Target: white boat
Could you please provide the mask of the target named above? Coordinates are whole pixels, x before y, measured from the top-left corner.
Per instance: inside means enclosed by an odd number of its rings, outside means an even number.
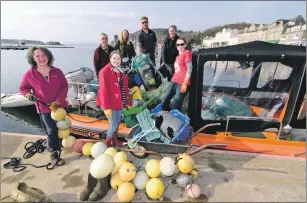
[[[84,67],[79,69],[65,74],[65,77],[68,83],[68,91],[67,100],[69,104],[73,107],[80,107],[80,105],[84,105],[96,111],[102,111],[99,107],[96,106],[96,95],[98,87],[98,80],[94,77],[94,73],[91,69]],[[30,101],[26,98],[20,93],[16,93],[12,94],[1,94],[1,108],[12,108],[30,106],[35,104],[35,102]]]
[[[14,108],[19,107],[30,106],[36,104],[32,101],[30,101],[20,93],[8,94],[1,93],[1,107],[4,108]]]

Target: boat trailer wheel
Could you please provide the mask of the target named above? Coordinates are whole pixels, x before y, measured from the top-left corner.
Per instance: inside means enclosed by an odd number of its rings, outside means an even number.
[[[132,155],[138,158],[145,158],[149,156],[149,153],[144,152],[142,151],[146,151],[146,148],[140,145],[141,144],[136,144],[136,146],[132,149],[130,149],[128,145],[125,146],[126,149],[129,149],[129,151]],[[135,150],[136,151],[130,151],[131,150]]]

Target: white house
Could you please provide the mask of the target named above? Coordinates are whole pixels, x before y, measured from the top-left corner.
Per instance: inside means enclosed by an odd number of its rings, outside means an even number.
[[[215,38],[211,36],[206,36],[203,40],[203,46],[208,47],[212,47],[213,41],[214,43]]]
[[[216,33],[215,37],[214,46],[224,46],[233,45],[238,43],[238,39],[237,36],[239,32],[239,30],[237,29],[226,29],[224,28],[223,30],[217,33]]]

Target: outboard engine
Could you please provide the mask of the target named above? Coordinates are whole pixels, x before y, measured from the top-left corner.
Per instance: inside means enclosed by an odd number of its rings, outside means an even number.
[[[124,73],[128,73],[131,69],[131,65],[132,61],[127,57],[124,57],[122,60],[122,64],[121,69]]]
[[[94,79],[95,74],[92,70],[86,67],[83,67],[75,71],[70,72],[64,75],[68,83],[68,96],[67,94],[69,106],[70,105],[74,107],[80,105],[79,100],[83,103],[84,103],[85,97],[85,93],[86,85],[84,85]]]

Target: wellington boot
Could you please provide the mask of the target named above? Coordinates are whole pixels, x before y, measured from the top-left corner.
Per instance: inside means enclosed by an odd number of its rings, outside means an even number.
[[[106,139],[104,143],[105,143],[108,148],[111,147],[112,147],[112,139],[108,137],[106,137]]]
[[[112,139],[113,145],[114,145],[118,147],[122,147],[123,146],[123,142],[119,141],[118,138],[118,131],[116,131]]]
[[[56,165],[55,164],[58,166],[61,166],[65,164],[65,162],[61,157],[61,151],[53,151],[50,155],[50,157],[52,165]]]
[[[88,200],[90,195],[93,191],[98,182],[98,179],[94,178],[89,172],[88,176],[88,180],[87,184],[83,190],[80,194],[80,200],[82,201],[86,201]]]
[[[108,192],[111,188],[110,182],[111,174],[106,177],[101,179],[98,179],[98,182],[92,193],[91,193],[89,197],[89,201],[97,201],[102,199],[106,196]]]

